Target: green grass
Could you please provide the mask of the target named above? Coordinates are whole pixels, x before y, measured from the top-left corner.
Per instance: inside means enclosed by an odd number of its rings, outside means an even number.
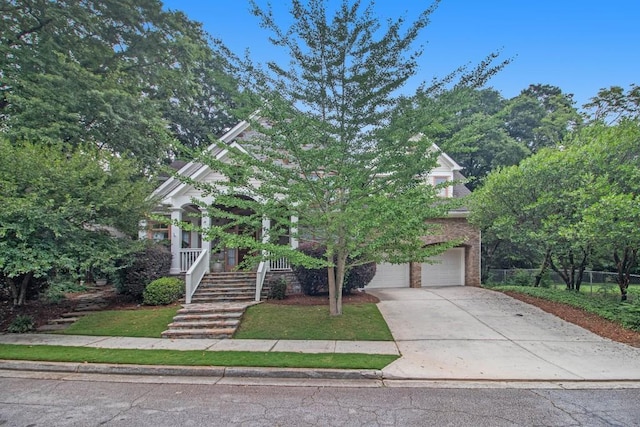
[[[167,326],[175,315],[179,307],[178,306],[166,307],[142,308],[134,310],[114,310],[98,312],[84,316],[59,333],[73,335],[110,336],[135,337],[146,337],[159,338],[162,332],[166,330]]]
[[[73,362],[160,365],[264,367],[330,368],[341,369],[381,369],[398,358],[394,355],[344,354],[327,353],[319,354],[277,352],[199,351],[112,349],[63,346],[21,345],[0,344],[0,359]],[[289,306],[262,304],[248,308],[236,338],[290,339],[373,340],[392,340],[391,334],[383,318],[374,304],[344,305],[344,315],[337,317],[329,316],[328,306]],[[78,335],[120,336],[125,337],[159,337],[177,311],[177,307],[163,307],[97,312],[85,316],[60,333]]]
[[[148,350],[116,349],[58,346],[0,344],[0,359],[61,362],[154,365],[261,367],[302,368],[368,369],[381,369],[399,357],[394,355],[348,354],[335,353],[319,354],[311,354],[280,352],[251,352],[229,351],[220,352],[204,351]]]
[[[625,302],[620,302],[620,294],[617,286],[613,290],[608,285],[593,292],[581,287],[581,292],[569,291],[565,289],[517,286],[494,286],[490,288],[500,291],[512,291],[548,300],[562,303],[585,310],[617,323],[628,329],[640,331],[640,291],[637,287],[629,288],[628,296],[629,300]]]
[[[260,304],[251,307],[246,311],[240,326],[234,337],[242,339],[280,339],[303,340],[353,340],[376,341],[393,341],[392,336],[387,325],[375,304],[365,304],[343,305],[343,316],[330,316],[328,306],[295,306]]]

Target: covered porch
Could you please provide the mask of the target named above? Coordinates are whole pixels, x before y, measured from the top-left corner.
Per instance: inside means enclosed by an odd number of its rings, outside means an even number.
[[[223,224],[226,220],[222,218],[213,218],[208,216],[205,209],[193,204],[189,204],[178,207],[171,207],[170,212],[170,231],[167,236],[170,243],[172,257],[171,274],[184,274],[188,272],[203,253],[209,254],[204,261],[208,266],[207,270],[213,272],[233,272],[243,269],[253,271],[257,271],[258,265],[243,266],[250,249],[239,247],[221,247],[205,237],[202,232],[209,227]],[[242,230],[236,226],[227,231],[232,234],[250,234],[257,240],[267,237],[272,222],[268,219],[264,219],[260,228],[253,230]],[[268,260],[268,269],[272,271],[283,271],[290,270],[290,264],[286,258]],[[297,247],[297,241],[293,238],[288,238],[280,244],[290,244],[293,248]],[[185,229],[180,228],[176,223],[185,223]]]
[[[291,267],[287,258],[269,259],[259,262],[249,263],[250,248],[236,247],[224,247],[209,238],[207,234],[208,227],[223,226],[230,224],[228,219],[209,216],[207,209],[192,203],[166,207],[162,215],[166,219],[160,222],[152,221],[145,224],[145,237],[159,241],[165,241],[171,249],[172,258],[170,275],[184,275],[186,284],[186,302],[190,303],[191,297],[196,291],[203,277],[209,273],[217,273],[252,272],[256,273],[256,299],[258,300],[266,274],[270,271],[289,271]],[[232,234],[243,234],[257,240],[261,239],[264,241],[269,238],[272,221],[264,217],[261,226],[254,229],[237,226],[227,226],[225,232]],[[298,241],[289,234],[280,238],[280,244],[287,244],[294,248],[298,246]],[[249,214],[249,212],[233,211],[235,215]]]

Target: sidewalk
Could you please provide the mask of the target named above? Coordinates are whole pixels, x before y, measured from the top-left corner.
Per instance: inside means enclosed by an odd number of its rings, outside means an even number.
[[[0,344],[76,346],[83,347],[122,349],[169,350],[235,351],[276,352],[317,353],[350,353],[400,355],[399,351],[394,341],[351,341],[317,340],[312,341],[298,340],[267,340],[235,339],[182,339],[148,338],[88,336],[49,334],[5,334],[0,336]]]

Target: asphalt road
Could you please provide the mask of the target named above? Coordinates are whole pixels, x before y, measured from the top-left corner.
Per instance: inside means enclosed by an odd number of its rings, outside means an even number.
[[[129,377],[125,379],[80,376],[63,380],[50,373],[48,379],[36,378],[31,374],[17,374],[0,378],[0,426],[128,426],[306,426],[348,425],[432,426],[638,426],[640,422],[640,388],[600,388],[572,390],[531,385],[514,388],[506,384],[471,388],[459,388],[455,385],[407,387],[398,385],[382,387],[364,383],[361,388],[352,382],[309,386],[253,385],[232,385],[208,384],[206,379],[166,379],[174,383],[160,383],[160,379]]]

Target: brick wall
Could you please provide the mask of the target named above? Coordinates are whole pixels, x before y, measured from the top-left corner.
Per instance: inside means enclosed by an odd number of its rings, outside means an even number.
[[[271,283],[275,283],[282,278],[284,278],[287,284],[287,294],[298,294],[302,293],[302,289],[300,284],[298,280],[293,271],[269,271],[265,279],[265,285],[269,287]]]
[[[480,250],[481,238],[479,229],[471,226],[465,218],[444,218],[432,220],[430,222],[438,225],[440,230],[435,231],[433,235],[425,236],[422,240],[427,244],[431,244],[440,243],[452,240],[462,240],[461,246],[465,248],[465,285],[470,286],[480,286]],[[411,267],[411,286],[414,287],[414,264]],[[416,277],[420,280],[420,272],[418,269]]]

